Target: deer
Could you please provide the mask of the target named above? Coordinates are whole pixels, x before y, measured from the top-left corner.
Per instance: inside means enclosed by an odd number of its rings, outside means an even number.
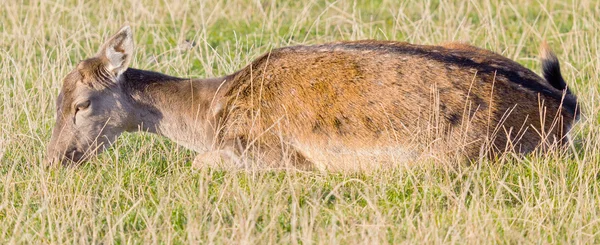
[[[78,63],[65,78],[56,101],[56,120],[47,149],[45,164],[76,166],[111,147],[123,132],[144,132],[158,134],[198,153],[192,162],[194,167],[227,165],[237,167],[255,166],[306,169],[367,169],[413,163],[422,160],[472,162],[509,153],[521,155],[566,144],[571,126],[578,120],[580,112],[576,96],[572,94],[561,74],[559,61],[544,40],[541,46],[541,59],[543,78],[520,64],[499,54],[462,43],[445,43],[437,46],[378,40],[344,41],[313,45],[299,45],[273,49],[233,74],[207,79],[181,78],[129,67],[134,55],[134,42],[131,27],[124,26],[101,46],[97,54]]]

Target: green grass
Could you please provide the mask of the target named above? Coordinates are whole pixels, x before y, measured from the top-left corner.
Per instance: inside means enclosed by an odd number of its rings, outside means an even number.
[[[559,1],[540,0],[500,1],[305,1],[146,1],[9,1],[0,6],[0,243],[245,243],[344,244],[369,243],[600,243],[600,143],[598,92],[600,88],[600,3],[591,0]],[[572,134],[575,143],[571,149],[542,156],[485,161],[473,166],[448,166],[433,162],[424,162],[391,170],[350,174],[290,171],[225,171],[213,169],[194,170],[190,167],[194,154],[165,139],[153,135],[127,134],[121,137],[116,146],[87,165],[76,168],[44,169],[41,163],[54,121],[54,103],[64,77],[78,61],[94,54],[101,43],[124,23],[132,24],[137,46],[133,66],[183,77],[209,77],[232,73],[271,48],[296,44],[312,44],[336,40],[385,39],[430,44],[452,41],[463,41],[498,52],[536,71],[540,70],[537,55],[540,42],[547,39],[561,60],[563,74],[581,102],[584,113]],[[190,49],[179,48],[187,40],[197,45]]]

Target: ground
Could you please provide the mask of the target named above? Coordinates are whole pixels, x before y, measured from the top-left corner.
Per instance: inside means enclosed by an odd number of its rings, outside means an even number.
[[[283,243],[321,244],[390,243],[600,243],[600,140],[598,92],[600,81],[600,3],[589,0],[559,1],[432,1],[385,0],[369,1],[278,1],[274,0],[156,1],[61,1],[35,0],[22,2],[8,0],[0,9],[0,243],[242,243],[246,244]],[[132,25],[137,46],[133,66],[183,77],[210,77],[232,73],[271,48],[297,44],[314,44],[337,40],[377,39],[405,41],[422,44],[462,41],[500,53],[535,71],[539,72],[538,47],[546,39],[561,61],[563,74],[572,91],[580,97],[583,115],[572,131],[573,144],[568,150],[524,157],[508,157],[494,161],[487,160],[471,165],[444,165],[431,161],[391,170],[350,174],[295,171],[226,171],[208,168],[197,170],[190,167],[195,154],[161,137],[144,134],[127,134],[121,137],[114,148],[82,167],[46,169],[41,164],[54,121],[56,97],[64,77],[78,61],[94,54],[105,39],[125,23]]]

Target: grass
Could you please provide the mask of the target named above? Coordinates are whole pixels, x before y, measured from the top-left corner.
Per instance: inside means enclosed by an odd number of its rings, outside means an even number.
[[[558,1],[540,0],[500,1],[404,1],[390,0],[368,1],[246,1],[90,1],[8,0],[0,9],[0,243],[243,243],[342,244],[373,243],[600,243],[600,138],[598,97],[600,70],[600,3],[589,0]],[[501,53],[535,71],[541,70],[536,56],[540,42],[547,39],[561,60],[563,74],[581,102],[585,114],[573,130],[574,146],[564,152],[482,162],[471,166],[442,166],[433,162],[418,163],[414,166],[384,171],[348,174],[292,171],[253,172],[207,169],[195,170],[190,167],[194,154],[161,137],[139,134],[122,135],[115,147],[87,165],[77,168],[44,169],[41,163],[54,121],[54,103],[64,77],[78,61],[94,54],[104,39],[125,23],[132,24],[137,46],[133,66],[183,77],[208,77],[232,73],[271,48],[296,44],[312,44],[335,40],[384,39],[430,44],[448,41],[463,41]],[[188,49],[185,43],[195,43]]]

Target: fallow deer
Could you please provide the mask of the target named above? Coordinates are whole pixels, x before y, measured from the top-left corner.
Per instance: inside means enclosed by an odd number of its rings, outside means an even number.
[[[122,132],[145,131],[165,136],[186,147],[199,153],[193,164],[200,166],[217,162],[244,165],[250,162],[269,167],[288,166],[323,169],[368,168],[413,161],[424,158],[475,160],[508,152],[523,154],[553,145],[564,144],[568,131],[579,115],[578,102],[562,78],[558,60],[546,45],[542,45],[543,78],[517,63],[496,53],[464,44],[452,43],[439,46],[429,46],[389,41],[347,41],[308,46],[296,46],[274,49],[233,74],[210,79],[186,79],[128,67],[133,57],[134,45],[131,27],[125,26],[102,46],[96,55],[79,63],[64,79],[56,104],[56,122],[47,153],[49,163],[80,163],[110,146]]]

